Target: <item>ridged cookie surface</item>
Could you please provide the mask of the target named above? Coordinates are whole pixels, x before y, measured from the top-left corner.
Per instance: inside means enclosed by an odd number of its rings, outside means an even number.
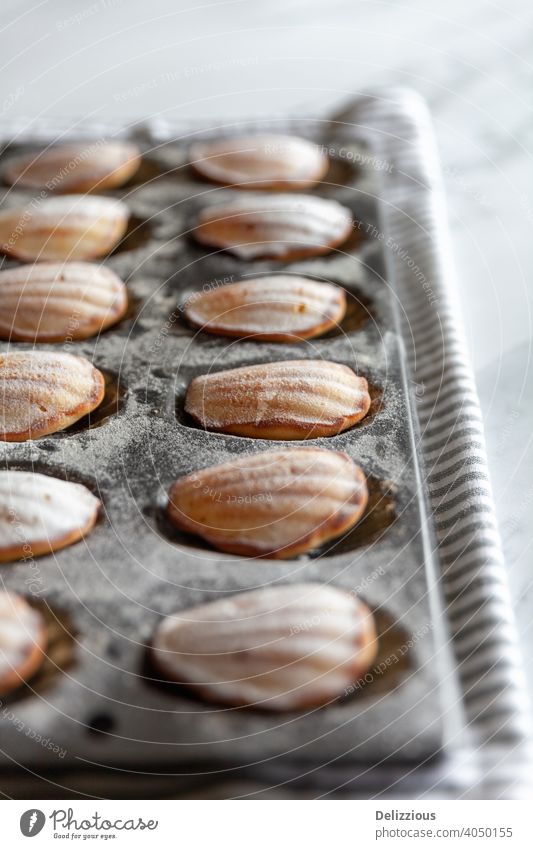
[[[105,382],[102,374],[85,358],[62,352],[26,351],[0,354],[0,441],[24,441],[62,430],[96,408],[104,400]]]
[[[184,307],[185,317],[191,325],[211,334],[233,337],[248,337],[277,342],[294,342],[319,336],[335,327],[343,319],[346,309],[346,298],[344,290],[337,286],[294,275],[276,275],[247,280],[214,288],[208,291],[195,293],[190,297]]]
[[[120,201],[106,197],[78,195],[66,195],[37,201],[27,206],[0,211],[0,251],[18,259],[28,261],[84,260],[103,256],[113,249],[125,233],[129,216],[128,208]]]
[[[155,631],[152,647],[153,660],[168,680],[188,685],[200,695],[215,702],[274,711],[300,710],[325,705],[346,694],[351,686],[367,672],[377,653],[377,639],[373,617],[367,606],[354,594],[326,585],[306,583],[270,587],[236,595],[182,611],[164,619]]]
[[[22,558],[28,559],[63,548],[76,542],[88,533],[95,523],[101,502],[83,485],[32,472],[7,470],[0,472],[0,562],[6,562]]]
[[[42,342],[61,342],[83,339],[96,335],[119,320],[126,312],[128,301],[126,288],[123,283],[111,269],[88,263],[41,263],[33,265],[28,265],[0,272],[0,337],[8,340]]]
[[[188,389],[185,404],[186,412],[205,429],[248,437],[289,440],[314,438],[334,435],[352,426],[367,414],[371,402],[366,379],[358,376],[347,366],[323,360],[292,360],[243,367],[204,375],[193,379]]]
[[[101,191],[120,186],[133,176],[139,167],[141,159],[138,147],[130,142],[97,140],[95,141],[54,145],[40,152],[11,157],[2,170],[2,177],[5,182],[26,188],[41,189],[59,193]]]
[[[322,179],[328,169],[329,159],[317,145],[307,140],[293,136],[269,134],[226,138],[193,144],[190,151],[191,162],[196,172],[212,181],[245,189],[250,188],[286,190],[304,188],[313,184]]]
[[[171,522],[180,529],[199,536],[221,551],[248,556],[269,556],[276,559],[291,557],[311,550],[341,535],[353,526],[363,514],[368,500],[368,492],[364,473],[346,454],[319,448],[296,448],[248,455],[224,464],[207,468],[178,479],[170,489],[167,515]]]
[[[13,593],[0,591],[0,696],[7,695],[33,676],[43,661],[47,642],[45,623],[42,615],[21,597]]]
[[[287,260],[328,253],[346,240],[352,231],[351,211],[336,202],[309,195],[293,194],[281,194],[237,198],[226,204],[206,208],[200,213],[193,235],[201,244],[228,251],[243,259],[252,259],[264,257]]]

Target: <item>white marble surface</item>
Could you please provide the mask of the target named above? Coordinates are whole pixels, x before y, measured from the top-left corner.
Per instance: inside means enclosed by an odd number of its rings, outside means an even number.
[[[531,581],[533,488],[531,329],[533,194],[532,150],[533,6],[528,0],[460,0],[302,0],[149,0],[3,0],[0,15],[2,36],[0,119],[89,116],[133,121],[151,115],[209,118],[224,124],[238,117],[275,113],[314,116],[325,114],[359,91],[391,83],[412,86],[427,98],[432,111],[444,168],[463,315],[486,419],[489,453],[509,573],[533,693],[532,585]]]

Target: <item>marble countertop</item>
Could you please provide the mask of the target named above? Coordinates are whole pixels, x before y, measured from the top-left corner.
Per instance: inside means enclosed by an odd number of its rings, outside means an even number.
[[[533,487],[533,371],[531,364],[533,257],[530,246],[533,223],[533,121],[531,93],[533,74],[533,6],[525,0],[450,2],[427,0],[218,0],[194,3],[186,0],[46,0],[3,0],[0,19],[3,35],[1,120],[60,117],[134,121],[156,114],[174,118],[203,118],[226,123],[238,118],[268,114],[325,115],[359,92],[391,83],[413,87],[425,97],[431,109],[443,163],[463,317],[485,417],[489,457],[512,591],[532,695],[533,691],[533,632],[531,567]]]

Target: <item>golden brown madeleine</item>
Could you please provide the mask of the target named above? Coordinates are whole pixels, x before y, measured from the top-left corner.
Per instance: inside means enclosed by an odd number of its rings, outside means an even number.
[[[317,145],[307,140],[294,136],[270,134],[257,134],[195,143],[190,150],[191,163],[196,172],[211,181],[240,188],[288,190],[305,188],[314,184],[323,178],[329,167],[329,158]]]
[[[83,142],[53,145],[39,152],[14,156],[7,161],[1,172],[2,179],[9,184],[16,184],[19,188],[42,189],[59,193],[102,191],[123,185],[137,172],[141,161],[140,151],[136,145],[129,142],[96,140]]]
[[[190,384],[186,395],[185,410],[204,429],[248,437],[289,440],[332,436],[352,426],[367,414],[371,402],[366,379],[358,376],[347,366],[324,360],[292,360],[242,367],[196,377]]]
[[[100,405],[104,397],[105,385],[103,375],[87,359],[62,352],[25,351],[0,354],[0,440],[17,442],[32,439],[64,429]]]
[[[330,586],[313,583],[303,583],[263,588],[224,598],[176,613],[164,619],[155,630],[152,646],[152,658],[167,680],[187,685],[204,698],[220,703],[278,711],[300,710],[325,705],[346,694],[350,687],[368,671],[376,656],[378,643],[373,616],[366,604],[353,594]]]
[[[127,310],[128,302],[127,291],[124,284],[110,268],[87,263],[41,263],[0,271],[0,338],[9,340],[52,343],[84,339],[98,334],[121,319]]]
[[[200,244],[228,251],[243,259],[249,260],[261,257],[269,257],[281,260],[290,260],[328,253],[346,241],[352,231],[351,211],[334,201],[309,195],[295,194],[279,194],[236,198],[224,204],[206,208],[200,213],[193,235]]]
[[[5,470],[0,472],[0,562],[6,562],[23,558],[27,559],[48,553],[69,546],[84,537],[95,525],[101,502],[83,485],[32,472]]]
[[[346,454],[319,448],[295,448],[248,455],[222,465],[210,467],[178,479],[170,489],[167,514],[171,522],[180,529],[199,536],[221,551],[248,556],[269,556],[276,559],[287,558],[309,551],[343,534],[357,522],[364,512],[368,499],[368,492],[364,473]]]
[[[116,246],[126,231],[129,215],[128,207],[118,200],[102,197],[78,195],[65,195],[41,200],[37,199],[27,206],[0,211],[0,251],[18,259],[28,261],[52,261],[93,259],[107,254]]]
[[[184,315],[191,325],[211,334],[233,337],[243,337],[276,342],[295,342],[320,336],[335,327],[344,317],[346,310],[346,296],[344,290],[332,284],[294,275],[276,275],[251,279],[214,288],[209,291],[194,293],[184,306]]]
[[[0,696],[7,695],[33,676],[43,662],[47,643],[46,627],[43,616],[22,598],[15,593],[0,591]]]

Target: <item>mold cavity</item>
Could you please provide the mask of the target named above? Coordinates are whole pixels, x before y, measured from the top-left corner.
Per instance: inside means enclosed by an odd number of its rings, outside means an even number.
[[[369,379],[367,375],[362,374],[362,376],[367,377],[368,389],[371,401],[369,410],[366,416],[350,430],[354,430],[366,427],[372,424],[383,406],[383,387]]]
[[[258,439],[261,437],[251,437],[217,432],[216,430],[208,430],[204,428],[188,415],[185,409],[185,401],[188,388],[188,384],[178,388],[175,395],[175,415],[179,424],[188,428],[209,433],[216,437],[232,438],[251,440]],[[383,391],[381,385],[368,380],[368,387],[371,400],[369,411],[365,417],[343,433],[349,433],[371,425],[374,421],[383,404]],[[288,444],[301,445],[306,443],[311,444],[315,442],[317,438],[333,439],[339,434],[333,434],[328,437],[311,437],[307,439],[285,440],[261,438],[261,442],[271,442],[273,446],[283,442],[286,448]]]
[[[369,476],[367,480],[369,491],[369,501],[364,516],[355,527],[342,537],[303,555],[299,559],[322,559],[333,556],[348,553],[373,543],[392,525],[396,517],[396,508],[395,487],[392,483]],[[162,537],[175,545],[222,554],[216,547],[212,546],[202,538],[182,531],[174,526],[167,518],[164,506],[161,504],[156,506],[150,506],[145,509],[144,513]],[[243,562],[260,558],[242,557]],[[272,560],[268,556],[259,559]],[[281,565],[283,561],[275,561]]]
[[[322,336],[312,341],[318,341],[321,339],[329,339],[341,336],[360,330],[370,319],[374,317],[374,311],[370,300],[359,294],[355,294],[345,289],[347,302],[346,313],[339,325]]]
[[[135,216],[131,216],[128,225],[126,232],[121,241],[111,253],[111,256],[139,249],[149,241],[152,231],[151,225],[147,222]]]
[[[42,665],[36,673],[27,683],[23,683],[17,690],[3,698],[3,703],[7,704],[29,698],[39,694],[56,684],[60,685],[63,673],[72,666],[74,659],[76,631],[73,627],[69,616],[64,612],[53,607],[41,600],[26,598],[29,604],[40,612],[45,621],[48,643]]]
[[[348,701],[354,698],[377,696],[390,692],[401,684],[402,680],[411,672],[414,667],[412,652],[404,650],[409,640],[409,633],[398,624],[392,616],[384,610],[373,611],[378,639],[378,652],[372,668],[360,679],[353,682],[342,702]],[[398,660],[393,664],[389,663],[392,656]]]
[[[338,555],[350,552],[373,543],[392,525],[396,518],[396,487],[392,482],[380,480],[372,476],[368,476],[367,481],[369,493],[369,501],[364,515],[357,525],[337,541],[332,541],[325,546],[312,552],[310,556],[314,558]]]
[[[102,331],[99,335],[102,337],[114,334],[124,337],[133,337],[138,335],[145,330],[139,317],[143,304],[143,300],[133,295],[128,290],[128,305],[126,313],[119,321]]]
[[[155,160],[150,158],[149,156],[142,156],[141,163],[137,171],[130,179],[127,183],[123,184],[122,189],[127,190],[134,187],[138,187],[144,184],[151,183],[158,178],[164,176],[165,173]]]
[[[350,700],[380,696],[397,688],[414,667],[412,651],[404,651],[409,637],[408,632],[398,624],[389,613],[383,610],[376,610],[374,614],[378,639],[378,651],[373,667],[360,679],[354,681],[345,696],[326,705],[322,709],[327,710]],[[141,673],[144,682],[150,687],[174,697],[202,704],[206,703],[191,687],[166,680],[152,661],[149,647],[145,652],[142,660]],[[209,700],[209,705],[228,710],[228,705]],[[260,708],[238,708],[256,713],[264,713]],[[399,659],[393,664],[387,661],[394,656]]]
[[[95,410],[80,419],[64,430],[53,435],[56,437],[63,437],[79,433],[86,430],[96,428],[102,426],[111,418],[116,415],[122,410],[127,392],[126,388],[118,382],[117,378],[113,374],[100,368],[105,380],[105,392],[103,401]]]
[[[57,465],[52,461],[44,460],[44,462],[37,461],[37,462],[24,461],[20,462],[10,462],[7,467],[12,470],[28,472],[45,475],[69,482],[81,484],[91,491],[98,498],[103,501],[103,497],[96,479],[90,479],[71,471],[63,466]],[[42,442],[38,443],[39,448],[46,451],[57,450],[59,446],[51,441],[49,437],[43,437]],[[97,520],[97,525],[102,519],[102,510]],[[57,549],[55,555],[57,556],[61,549]]]
[[[115,727],[115,721],[108,713],[100,713],[94,715],[87,720],[87,731],[89,735],[98,736],[112,733]]]
[[[338,187],[344,187],[353,183],[358,174],[358,169],[354,162],[347,159],[334,156],[330,158],[328,170],[322,182],[318,184],[317,189],[323,188],[329,188],[333,186]]]
[[[347,303],[345,316],[339,324],[326,333],[308,340],[303,340],[292,343],[284,342],[280,343],[274,342],[265,343],[259,336],[256,340],[252,335],[246,337],[246,342],[272,345],[275,349],[279,344],[288,345],[296,351],[301,345],[315,344],[321,341],[344,336],[359,330],[372,318],[376,322],[375,310],[371,300],[360,294],[345,289]],[[190,336],[194,334],[195,342],[201,343],[209,340],[222,341],[227,340],[234,341],[239,337],[227,336],[202,331],[187,322],[183,309],[183,305],[179,305],[176,318],[176,311],[170,315],[168,321],[172,328],[182,333],[186,330]],[[303,313],[306,308],[304,303],[298,306],[298,312]],[[342,288],[342,284],[335,284]]]

